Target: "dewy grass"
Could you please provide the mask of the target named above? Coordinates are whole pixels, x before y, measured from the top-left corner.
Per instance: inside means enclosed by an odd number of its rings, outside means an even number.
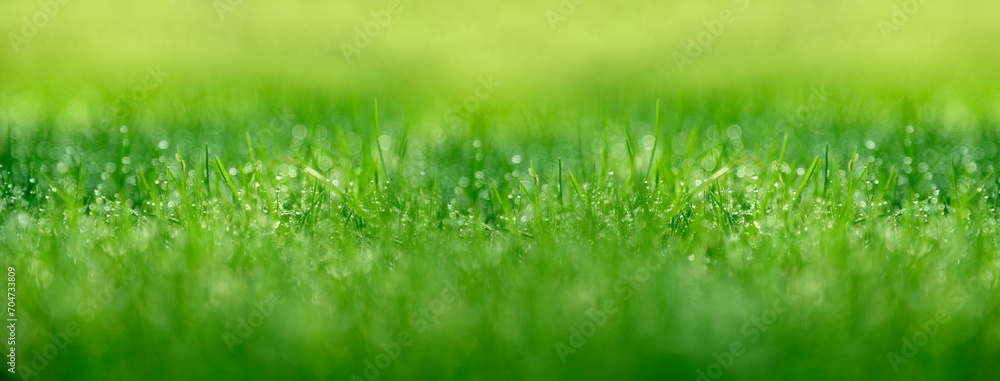
[[[19,369],[40,379],[227,378],[273,379],[432,378],[458,379],[707,377],[800,379],[885,378],[983,379],[991,377],[1000,343],[997,309],[997,204],[995,131],[986,127],[957,136],[931,127],[891,129],[869,138],[847,129],[833,139],[806,133],[767,130],[782,113],[747,114],[722,124],[672,123],[660,137],[659,107],[648,103],[646,116],[580,120],[607,128],[595,136],[504,134],[435,138],[425,133],[403,132],[400,109],[389,109],[385,132],[376,124],[301,124],[306,134],[280,134],[292,125],[245,129],[236,121],[219,120],[214,134],[130,127],[71,138],[13,129],[3,144],[0,246],[7,264],[18,270]],[[321,120],[320,116],[298,113],[299,120]],[[69,322],[80,331],[71,337],[64,330]]]
[[[230,0],[146,2],[45,0],[0,2],[0,29],[17,44],[0,47],[0,265],[9,273],[3,350],[8,362],[0,380],[693,380],[997,380],[1000,351],[1000,215],[1000,106],[995,1],[586,1],[330,1]],[[340,48],[360,33],[373,39],[348,61]],[[700,49],[680,71],[672,58],[693,44]],[[545,16],[562,15],[555,31]]]

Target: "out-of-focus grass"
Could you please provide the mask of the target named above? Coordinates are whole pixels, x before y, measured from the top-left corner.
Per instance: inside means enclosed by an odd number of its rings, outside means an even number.
[[[272,85],[293,91],[323,91],[343,95],[395,97],[418,104],[428,99],[458,100],[470,94],[478,76],[493,75],[504,87],[494,98],[524,106],[547,100],[623,99],[629,102],[646,101],[666,91],[702,91],[706,88],[738,89],[769,84],[786,90],[820,82],[844,83],[878,92],[885,88],[971,90],[987,90],[999,58],[995,47],[999,40],[991,25],[999,6],[989,1],[926,2],[886,41],[878,25],[879,20],[891,20],[897,2],[828,2],[752,1],[741,11],[742,2],[722,1],[693,2],[584,2],[553,30],[545,13],[560,8],[557,1],[479,2],[433,1],[407,2],[366,48],[348,62],[342,53],[341,43],[354,41],[356,29],[373,20],[370,13],[384,10],[389,2],[358,2],[280,1],[242,2],[221,19],[210,1],[178,1],[136,4],[116,1],[69,2],[16,53],[10,45],[0,51],[0,85],[6,94],[44,90],[46,98],[58,100],[93,99],[92,91],[125,91],[141,79],[146,65],[159,65],[172,74],[162,95],[182,99],[190,91],[245,93],[257,85]],[[718,19],[721,10],[733,10],[735,20],[681,73],[672,54],[685,51],[689,40],[707,29],[702,22]],[[35,2],[21,1],[0,4],[0,25],[4,31],[18,32],[40,7]]]
[[[727,379],[995,379],[1000,346],[997,303],[998,149],[997,38],[991,18],[999,5],[983,1],[926,2],[886,41],[876,23],[892,16],[894,2],[751,1],[744,11],[738,2],[584,2],[554,30],[545,17],[559,2],[407,2],[379,37],[348,63],[339,47],[389,2],[245,1],[220,19],[211,1],[146,3],[111,1],[70,2],[26,44],[0,50],[0,260],[17,269],[18,371],[41,379],[348,379],[400,348],[378,376],[384,379],[696,379],[737,341],[745,348],[721,374]],[[681,72],[673,59],[724,9],[737,10],[736,19]],[[22,1],[0,4],[0,30],[17,32],[40,5]],[[471,109],[460,104],[479,90],[483,76],[500,83]],[[581,343],[572,336],[590,322],[600,326]],[[44,352],[63,334],[71,337],[46,361]],[[943,311],[950,317],[931,332],[922,327]],[[922,334],[929,337],[911,355],[904,346]],[[147,67],[168,75],[149,83]]]

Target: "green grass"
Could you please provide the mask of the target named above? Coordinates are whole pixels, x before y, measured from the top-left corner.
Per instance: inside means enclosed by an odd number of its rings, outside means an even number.
[[[744,110],[707,101],[652,100],[620,113],[579,112],[576,132],[559,126],[553,115],[527,111],[519,117],[482,114],[480,124],[453,125],[450,134],[411,130],[407,111],[390,103],[358,102],[353,112],[332,108],[327,115],[292,109],[290,121],[265,110],[245,117],[165,114],[163,118],[206,118],[198,128],[103,127],[57,135],[47,128],[10,128],[3,142],[0,250],[18,273],[19,369],[25,369],[49,340],[74,322],[80,330],[39,373],[38,379],[135,379],[155,369],[154,379],[343,379],[359,375],[405,333],[401,352],[379,376],[387,379],[662,378],[695,379],[738,341],[742,346],[724,378],[823,379],[989,379],[1000,349],[997,303],[997,140],[995,122],[955,134],[931,118],[912,120],[907,103],[875,109],[887,122],[876,130],[854,125],[847,101],[834,95],[802,124],[844,126],[827,132],[773,127],[784,115],[780,99],[737,99]],[[895,367],[889,357],[941,310],[949,317],[911,358]],[[573,332],[589,332],[582,345]]]
[[[685,380],[1000,380],[996,364],[1000,354],[1000,104],[995,1],[924,2],[888,35],[878,27],[904,2],[815,2],[771,0],[582,2],[553,28],[547,15],[566,1],[408,1],[372,41],[348,61],[340,49],[389,2],[246,0],[221,17],[215,1],[129,2],[90,0],[67,3],[25,43],[0,45],[0,265],[15,269],[17,374],[0,371],[0,380],[544,380],[672,379]],[[23,0],[0,3],[0,29],[8,37],[50,4]],[[675,57],[727,10],[736,16],[680,70]]]

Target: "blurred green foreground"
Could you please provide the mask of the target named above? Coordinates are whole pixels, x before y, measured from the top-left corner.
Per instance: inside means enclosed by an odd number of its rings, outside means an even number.
[[[16,352],[0,379],[75,380],[675,379],[688,380],[1000,380],[1000,239],[1000,91],[1000,34],[995,25],[1000,3],[985,1],[478,1],[255,1],[219,0],[147,2],[51,0],[0,3],[0,262],[9,274],[4,353]]]

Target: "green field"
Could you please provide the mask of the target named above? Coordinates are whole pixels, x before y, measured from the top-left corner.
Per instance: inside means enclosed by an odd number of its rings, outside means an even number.
[[[715,380],[1000,380],[1000,49],[996,19],[1000,3],[973,0],[837,1],[748,0],[700,1],[295,1],[181,0],[162,2],[19,0],[0,4],[0,257],[8,275],[2,380]]]

